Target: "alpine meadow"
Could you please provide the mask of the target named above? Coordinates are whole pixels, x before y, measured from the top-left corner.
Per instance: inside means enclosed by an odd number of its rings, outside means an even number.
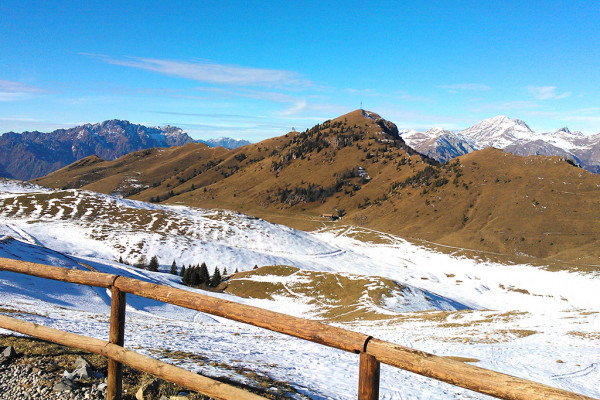
[[[297,3],[237,2],[36,2],[7,0],[1,4],[0,62],[0,399],[217,400],[286,399],[311,400],[600,399],[600,91],[598,27],[600,8],[595,2],[485,3],[471,1],[410,3],[318,2]]]

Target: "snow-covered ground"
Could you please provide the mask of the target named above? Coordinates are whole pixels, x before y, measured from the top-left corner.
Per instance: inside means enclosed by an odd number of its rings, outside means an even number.
[[[180,287],[179,278],[168,274],[145,271],[114,262],[120,257],[135,263],[140,255],[159,257],[162,271],[167,271],[174,258],[179,265],[206,262],[210,268],[249,270],[256,265],[290,265],[304,269],[387,277],[415,289],[411,307],[398,308],[405,299],[387,298],[388,310],[395,310],[397,317],[373,321],[359,320],[338,325],[439,355],[470,358],[477,365],[600,398],[600,296],[600,274],[553,271],[526,265],[503,265],[435,252],[383,233],[384,245],[357,240],[358,228],[346,227],[306,233],[227,211],[204,210],[148,204],[82,191],[54,191],[10,181],[0,181],[0,238],[0,256],[72,268],[89,268]],[[294,398],[329,399],[356,399],[358,356],[249,326],[129,295],[125,346],[212,376],[225,376],[257,386],[257,374]],[[108,335],[109,297],[107,291],[0,272],[0,308],[6,313],[49,326],[106,339]],[[388,367],[382,366],[381,399],[455,399],[488,397]],[[303,301],[242,299],[222,294],[217,296],[298,316],[314,315]]]

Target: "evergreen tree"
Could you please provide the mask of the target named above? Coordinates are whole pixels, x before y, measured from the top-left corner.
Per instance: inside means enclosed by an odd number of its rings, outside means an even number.
[[[159,270],[159,263],[156,255],[152,257],[149,264],[148,265],[147,269],[151,271],[158,272]]]
[[[118,262],[121,264],[123,264],[123,259],[121,255]]]
[[[227,276],[228,274],[227,269],[228,268],[224,267],[223,274],[223,276]]]
[[[236,266],[235,273],[235,274],[239,273],[238,269]]]
[[[200,280],[199,269],[197,266],[191,269],[190,278],[190,286],[196,286],[200,284]]]
[[[210,278],[208,271],[207,265],[203,262],[199,270],[199,284],[209,284]]]
[[[183,279],[185,275],[186,269],[185,265],[186,264],[182,265],[182,267],[180,271],[180,275],[182,278]],[[185,283],[184,281],[183,283]]]
[[[183,283],[186,285],[191,285],[191,277],[193,269],[193,267],[189,266],[185,271],[183,279]]]
[[[170,273],[170,274],[175,275],[177,275],[178,274],[177,269],[177,265],[175,260],[173,260],[173,262],[171,266]]]
[[[221,281],[221,274],[218,268],[219,267],[215,267],[215,271],[211,278],[210,279],[209,285],[212,287],[215,287],[219,285]]]

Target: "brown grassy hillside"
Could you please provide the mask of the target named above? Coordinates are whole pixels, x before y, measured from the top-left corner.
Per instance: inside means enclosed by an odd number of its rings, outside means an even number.
[[[315,228],[323,223],[322,214],[345,215],[339,223],[359,225],[409,237],[420,238],[454,246],[510,254],[518,254],[596,264],[600,255],[597,233],[600,229],[600,177],[570,165],[559,158],[538,156],[521,157],[490,149],[471,153],[440,166],[406,146],[397,135],[396,127],[377,115],[358,110],[301,132],[294,132],[230,151],[220,148],[212,149],[200,144],[191,144],[178,148],[145,150],[108,162],[93,158],[87,158],[40,179],[36,183],[53,187],[80,187],[106,193],[117,192],[134,199],[205,207],[234,209],[301,229]]]
[[[304,270],[295,267],[279,266],[264,266],[257,269],[233,274],[220,284],[217,290],[240,297],[271,300],[285,298],[303,308],[305,313],[312,319],[319,319],[329,322],[345,322],[361,320],[391,320],[408,310],[415,311],[410,304],[415,295],[425,304],[418,311],[438,310],[433,303],[429,303],[428,293],[421,292],[417,294],[402,284],[386,278],[372,276]],[[393,298],[402,301],[391,307],[386,301]]]

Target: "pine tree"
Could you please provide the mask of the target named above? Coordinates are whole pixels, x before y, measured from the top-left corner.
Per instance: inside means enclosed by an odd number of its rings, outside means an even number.
[[[191,285],[191,277],[193,270],[193,268],[192,267],[188,267],[185,271],[183,279],[183,283],[188,286]]]
[[[182,265],[182,267],[180,271],[180,275],[182,278],[183,279],[185,275],[186,269],[185,265],[186,264]],[[184,281],[183,283],[185,283]]]
[[[159,270],[159,263],[156,255],[152,257],[149,264],[148,265],[147,269],[151,271],[158,272]]]
[[[238,268],[236,266],[235,273],[236,274],[240,273],[239,272]]]
[[[177,265],[175,260],[173,260],[173,262],[171,266],[170,273],[170,274],[175,275],[179,274],[177,272]]]
[[[211,287],[215,287],[219,285],[221,281],[221,274],[218,268],[219,267],[215,267],[215,271],[211,278],[210,279],[210,283],[209,283]]]
[[[223,274],[223,276],[227,276],[228,274],[227,269],[228,268],[224,267]]]
[[[121,255],[118,262],[121,264],[123,264],[123,259]]]
[[[200,283],[200,278],[199,269],[196,265],[191,271],[190,278],[190,285],[193,286],[198,286]]]
[[[199,284],[209,284],[210,278],[208,271],[207,265],[203,262],[199,270]]]

